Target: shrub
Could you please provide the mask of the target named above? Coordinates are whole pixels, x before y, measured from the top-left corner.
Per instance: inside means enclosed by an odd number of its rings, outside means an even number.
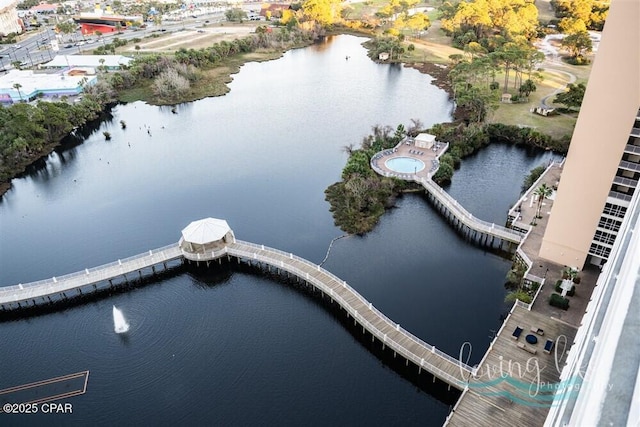
[[[525,179],[521,187],[521,191],[523,192],[527,191],[544,172],[546,169],[544,165],[532,169]]]
[[[514,302],[515,300],[519,300],[527,304],[531,303],[533,298],[532,297],[527,291],[523,290],[517,290],[511,292],[507,294],[505,298],[505,302]]]
[[[556,293],[554,293],[550,296],[549,303],[550,305],[561,309],[566,310],[569,308],[569,300]]]

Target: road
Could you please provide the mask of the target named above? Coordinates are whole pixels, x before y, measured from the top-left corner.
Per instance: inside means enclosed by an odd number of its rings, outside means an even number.
[[[171,21],[163,23],[160,27],[152,26],[134,31],[126,30],[121,33],[111,33],[103,34],[99,40],[96,36],[84,36],[78,32],[71,34],[56,34],[53,30],[53,26],[44,29],[30,34],[17,43],[10,45],[6,45],[0,53],[0,69],[4,70],[13,69],[12,63],[19,60],[25,67],[31,67],[49,61],[56,55],[67,55],[78,54],[85,50],[91,50],[103,44],[108,44],[114,38],[129,40],[136,38],[143,38],[158,32],[165,34],[185,29],[195,29],[200,27],[204,24],[212,24],[221,22],[225,20],[224,11],[216,11],[216,12],[194,18],[190,18],[179,21]],[[59,50],[56,52],[51,49],[51,40],[58,40]]]

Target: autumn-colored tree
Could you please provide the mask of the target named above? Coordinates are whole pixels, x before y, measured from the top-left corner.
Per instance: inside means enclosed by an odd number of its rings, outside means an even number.
[[[498,32],[509,40],[515,40],[519,35],[529,40],[535,36],[538,23],[538,16],[537,9],[533,3],[525,0],[475,0],[471,1],[461,1],[454,6],[446,1],[440,8],[442,29],[454,36],[454,45],[463,46],[471,42],[481,42]]]
[[[308,19],[316,22],[321,25],[325,26],[330,25],[336,22],[340,19],[342,6],[340,0],[305,0],[302,4],[302,9],[304,16]]]
[[[559,27],[564,32],[576,32],[588,29],[597,30],[602,30],[609,8],[610,0],[551,0],[551,4],[555,11],[556,17],[561,19]]]

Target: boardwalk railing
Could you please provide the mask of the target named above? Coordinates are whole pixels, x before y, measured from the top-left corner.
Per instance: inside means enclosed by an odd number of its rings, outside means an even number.
[[[225,256],[231,256],[241,259],[263,263],[293,274],[329,296],[371,335],[406,359],[456,388],[464,389],[466,382],[473,372],[471,367],[441,351],[412,334],[387,317],[344,281],[318,265],[290,253],[251,243],[237,240],[215,251],[209,251],[196,254],[184,252],[177,243],[128,258],[82,271],[50,279],[0,288],[0,304],[7,304],[44,298],[107,280],[172,260],[185,258],[197,261],[209,261]]]
[[[398,173],[387,171],[380,168],[377,163],[372,161],[371,166],[375,172],[383,176],[396,178],[409,181],[413,181],[419,184],[442,204],[447,207],[452,214],[465,225],[471,229],[514,243],[520,243],[523,237],[522,234],[512,229],[488,222],[475,217],[462,206],[455,199],[429,178],[419,177],[416,174]]]
[[[44,280],[10,286],[0,287],[0,304],[22,301],[56,294],[106,280],[158,264],[182,257],[182,252],[176,243],[127,258],[92,268],[73,273]]]
[[[364,328],[380,341],[391,348],[406,359],[425,369],[454,386],[462,388],[462,384],[465,380],[459,373],[470,375],[472,371],[471,367],[432,346],[404,329],[387,317],[344,281],[321,267],[309,261],[287,252],[243,241],[228,245],[228,254],[240,258],[262,262],[289,272],[311,284],[333,299],[337,303]],[[443,361],[448,367],[447,372],[427,360],[434,355],[442,365]],[[417,347],[418,351],[411,350],[410,346]],[[355,306],[361,307],[360,312]]]

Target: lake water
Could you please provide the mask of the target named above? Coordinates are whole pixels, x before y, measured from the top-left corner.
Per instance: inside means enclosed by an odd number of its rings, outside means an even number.
[[[359,37],[339,36],[308,48],[290,51],[277,61],[246,64],[234,78],[229,95],[179,106],[177,113],[139,103],[117,106],[108,120],[81,145],[64,147],[18,180],[0,202],[0,285],[10,285],[74,272],[176,242],[188,222],[208,216],[226,219],[238,238],[292,252],[317,263],[324,258],[330,240],[343,234],[334,224],[323,194],[326,187],[338,180],[346,158],[341,147],[361,140],[374,124],[397,126],[419,118],[426,126],[449,120],[452,106],[444,92],[430,85],[431,78],[408,68],[374,64],[366,56]],[[441,425],[450,409],[450,395],[426,392],[425,378],[403,373],[385,354],[377,355],[324,306],[292,286],[245,269],[226,266],[209,269],[182,269],[133,290],[40,316],[0,323],[2,339],[0,389],[83,370],[90,370],[87,394],[66,400],[73,404],[73,415],[3,416],[3,422],[48,425],[257,425]],[[474,345],[470,364],[478,363],[509,306],[504,304],[504,278],[510,262],[469,244],[451,230],[420,194],[404,195],[371,234],[337,240],[324,267],[345,280],[393,320],[426,341],[455,356],[464,341]],[[505,146],[493,146],[464,161],[448,190],[477,217],[503,224],[508,207],[516,200],[524,174],[551,157]],[[111,313],[113,304],[121,308],[132,327],[126,338],[114,334]],[[113,140],[105,142],[102,131],[110,131]]]

